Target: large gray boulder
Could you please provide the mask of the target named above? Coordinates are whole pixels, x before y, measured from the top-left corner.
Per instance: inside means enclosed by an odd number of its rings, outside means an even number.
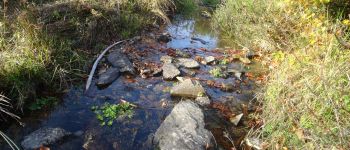
[[[180,75],[181,72],[180,72],[176,66],[170,63],[166,63],[162,66],[163,74],[163,78],[167,80],[171,80],[175,78],[175,77]]]
[[[207,145],[212,145],[212,137],[210,132],[203,127],[205,126],[204,119],[204,115],[202,111],[197,104],[189,100],[185,100],[187,101],[182,101],[177,104],[173,109],[171,113],[169,114],[161,125],[157,130],[154,137],[154,141],[158,146],[162,150],[205,150]]]
[[[117,50],[108,55],[107,59],[112,65],[112,66],[120,69],[120,72],[125,73],[129,73],[133,75],[135,74],[135,70],[133,66],[133,65],[129,59],[126,55],[122,53]]]
[[[190,79],[185,79],[185,80],[174,86],[172,88],[170,92],[171,95],[174,96],[186,97],[193,98],[197,98],[199,96],[203,96],[205,95],[205,91],[201,84],[197,81],[193,81]]]
[[[110,84],[114,81],[120,76],[119,71],[119,69],[117,68],[112,67],[110,68],[104,73],[100,75],[96,84],[98,85],[96,86],[106,86]]]
[[[55,143],[60,140],[66,136],[71,135],[71,133],[64,130],[65,129],[59,128],[41,128],[24,137],[24,139],[21,143],[21,146],[26,150],[32,149],[36,149],[40,148],[41,145],[50,145]]]

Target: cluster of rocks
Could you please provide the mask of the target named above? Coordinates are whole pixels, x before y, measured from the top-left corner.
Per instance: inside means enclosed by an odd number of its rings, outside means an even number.
[[[97,81],[97,86],[101,87],[106,86],[110,84],[114,81],[119,77],[121,73],[127,73],[133,75],[135,74],[135,70],[132,63],[131,62],[127,56],[123,53],[122,53],[120,49],[116,49],[116,50],[110,53],[107,58],[108,61],[111,65],[105,72],[101,73]]]
[[[162,68],[163,70],[163,79],[168,80],[176,79],[180,82],[173,86],[170,91],[171,96],[182,97],[186,99],[176,104],[171,112],[157,130],[154,136],[153,141],[160,149],[165,150],[172,149],[193,150],[191,149],[202,150],[207,149],[213,145],[213,135],[205,128],[204,115],[203,111],[200,106],[208,106],[211,102],[208,96],[206,96],[206,92],[200,82],[180,77],[181,73],[180,69],[196,69],[200,68],[200,64],[196,61],[190,58],[181,58],[175,59],[169,56],[163,56],[160,60],[164,63]],[[215,60],[214,56],[207,59],[209,64]],[[188,70],[186,74],[192,74]]]

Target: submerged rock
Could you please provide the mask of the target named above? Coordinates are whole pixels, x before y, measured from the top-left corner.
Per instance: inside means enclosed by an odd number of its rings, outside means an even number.
[[[50,145],[55,143],[60,140],[66,136],[71,135],[71,133],[61,128],[41,128],[24,137],[24,140],[21,142],[21,146],[25,149],[36,149],[40,148],[41,145]]]
[[[161,150],[205,150],[207,145],[212,145],[212,140],[210,132],[203,127],[205,126],[204,119],[204,115],[202,111],[197,104],[189,100],[185,100],[187,101],[182,101],[177,104],[172,111],[166,118],[159,128],[157,130],[154,137],[154,142],[158,145]]]
[[[174,96],[188,97],[193,98],[197,98],[199,96],[203,96],[205,95],[205,91],[201,84],[197,81],[194,81],[194,82],[190,79],[186,79],[182,82],[181,82],[173,87],[172,88],[170,92],[171,95]]]
[[[157,40],[160,42],[167,43],[170,41],[171,41],[171,35],[168,33],[163,33],[163,34],[159,36]]]
[[[119,71],[119,69],[117,68],[112,67],[110,68],[105,72],[100,75],[96,84],[98,85],[96,86],[106,86],[110,84],[114,81],[120,76]]]
[[[171,56],[165,55],[164,57],[163,55],[160,59],[161,62],[166,63],[172,63],[173,62],[173,58]]]
[[[204,96],[199,96],[201,97],[198,97],[195,99],[196,103],[197,103],[202,106],[205,106],[210,105],[211,101],[209,98],[210,97]]]
[[[192,59],[186,58],[179,58],[178,61],[180,62],[178,62],[180,66],[182,66],[186,68],[192,69],[197,68],[201,67],[200,66],[198,62]]]
[[[112,65],[112,66],[120,69],[120,72],[125,73],[129,73],[133,75],[135,74],[135,71],[133,66],[131,62],[128,57],[124,54],[118,51],[113,51],[115,52],[110,53],[107,59]]]
[[[180,71],[184,74],[189,76],[193,76],[197,73],[196,72],[185,68],[180,68]]]
[[[177,76],[180,75],[180,72],[176,66],[170,63],[165,63],[162,68],[163,72],[163,78],[167,80],[169,80],[173,79]]]

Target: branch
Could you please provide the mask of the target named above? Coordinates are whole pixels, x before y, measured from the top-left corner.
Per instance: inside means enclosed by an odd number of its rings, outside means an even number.
[[[107,51],[113,47],[122,43],[126,41],[127,40],[121,40],[123,41],[119,41],[107,47],[98,57],[94,63],[94,64],[91,71],[90,72],[86,85],[86,91],[88,90],[91,84],[93,76],[99,62],[103,57]]]

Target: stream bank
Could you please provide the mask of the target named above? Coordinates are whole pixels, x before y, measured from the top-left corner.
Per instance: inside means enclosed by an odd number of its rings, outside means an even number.
[[[248,52],[230,47],[229,43],[222,43],[219,35],[210,30],[210,20],[200,17],[188,18],[176,17],[172,25],[153,29],[146,31],[140,36],[119,47],[114,48],[100,63],[98,70],[99,74],[103,74],[114,65],[107,57],[114,52],[119,51],[118,56],[123,55],[132,62],[132,68],[136,71],[130,71],[130,64],[126,63],[129,69],[116,78],[110,85],[106,84],[103,88],[96,86],[97,77],[88,91],[84,91],[83,86],[74,87],[63,97],[63,102],[53,109],[48,111],[34,113],[22,119],[25,126],[21,127],[15,124],[7,129],[6,134],[14,136],[15,143],[21,143],[25,136],[36,130],[44,127],[61,128],[72,133],[83,132],[79,135],[67,136],[48,146],[53,149],[138,149],[154,149],[154,143],[150,140],[167,117],[181,100],[185,99],[181,96],[172,96],[171,90],[180,83],[178,76],[201,85],[206,92],[192,94],[194,99],[207,96],[210,101],[203,106],[195,106],[203,110],[203,127],[214,136],[212,144],[207,146],[216,149],[229,149],[233,147],[239,148],[249,125],[248,118],[248,113],[255,110],[254,99],[255,82],[248,77],[255,72],[260,72],[258,63],[246,58]],[[111,126],[101,126],[101,122],[96,118],[96,114],[90,109],[95,106],[101,106],[107,103],[116,104],[125,101],[138,106],[134,108],[133,117],[116,119]],[[170,73],[173,77],[167,80],[163,79],[164,73],[157,73],[169,59],[174,59],[173,65],[178,71],[177,75]],[[239,114],[243,114],[242,120],[233,121]],[[0,149],[8,149],[5,144],[1,144]],[[163,41],[164,35],[170,38]],[[214,61],[208,60],[211,55]],[[167,60],[164,56],[170,56]],[[190,62],[189,67],[186,62]],[[248,68],[258,68],[253,70]],[[118,72],[123,72],[121,68]],[[115,72],[112,76],[117,76]]]

